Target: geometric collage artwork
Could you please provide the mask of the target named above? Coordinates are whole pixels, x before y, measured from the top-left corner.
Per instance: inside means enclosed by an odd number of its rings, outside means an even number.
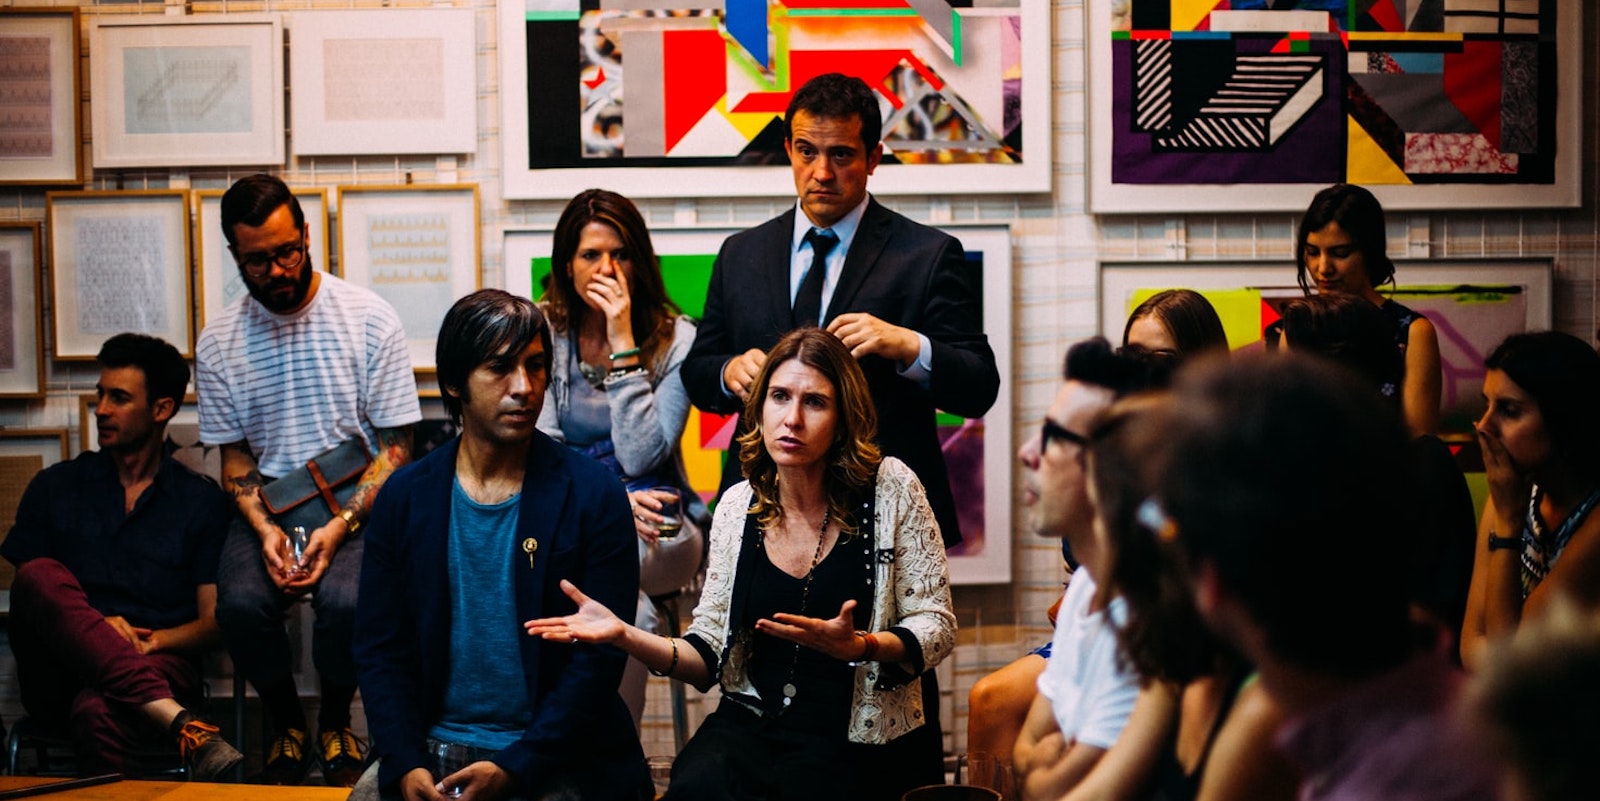
[[[784,165],[782,115],[793,91],[815,75],[839,71],[862,79],[877,92],[884,119],[884,162],[911,164],[1016,164],[1022,162],[1022,45],[1020,0],[979,3],[965,0],[520,0],[526,3],[529,168]]]
[[[1111,5],[1112,184],[1352,183],[1371,184],[1548,184],[1556,180],[1557,0],[1090,0]]]

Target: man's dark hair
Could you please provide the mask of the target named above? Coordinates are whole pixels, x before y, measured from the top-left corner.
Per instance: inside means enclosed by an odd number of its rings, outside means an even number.
[[[521,352],[537,337],[543,344],[546,354],[552,351],[550,327],[544,315],[531,300],[497,289],[483,289],[461,298],[449,309],[442,323],[436,344],[436,366],[438,383],[442,392],[442,400],[453,421],[460,425],[462,402],[465,398],[467,378],[478,366],[504,354]]]
[[[834,120],[846,120],[857,116],[861,122],[861,136],[864,149],[869,152],[881,142],[882,118],[877,93],[860,78],[839,73],[827,73],[808,80],[792,97],[784,116],[784,138],[792,142],[792,123],[797,112],[804,111],[814,118]]]
[[[1142,351],[1116,350],[1103,336],[1093,336],[1070,347],[1064,360],[1063,379],[1110,389],[1117,398],[1139,391],[1164,387],[1167,383],[1172,369],[1169,361]]]
[[[305,226],[304,213],[298,201],[285,183],[276,177],[265,173],[259,173],[238,180],[224,194],[221,201],[221,224],[225,238],[230,246],[235,246],[236,242],[234,226],[241,223],[253,227],[261,226],[272,213],[285,204],[289,205],[296,229],[304,231]]]
[[[122,333],[109,338],[101,347],[96,358],[101,368],[116,368],[133,367],[141,370],[144,375],[148,399],[152,405],[161,398],[172,398],[176,409],[182,405],[190,378],[190,370],[184,358],[173,345],[157,337],[134,333]]]
[[[1332,362],[1290,352],[1205,359],[1185,367],[1178,377],[1161,451],[1151,456],[1161,464],[1160,496],[1188,565],[1211,567],[1230,596],[1236,598],[1265,636],[1266,647],[1279,659],[1318,673],[1356,679],[1394,666],[1410,653],[1408,562],[1408,505],[1413,503],[1406,433],[1398,411],[1351,371]]]

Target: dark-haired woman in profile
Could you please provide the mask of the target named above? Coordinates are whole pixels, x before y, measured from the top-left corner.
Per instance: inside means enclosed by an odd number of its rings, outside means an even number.
[[[575,615],[526,622],[527,632],[548,640],[614,644],[655,671],[706,689],[718,683],[723,699],[676,758],[665,800],[891,801],[915,786],[943,783],[942,744],[939,729],[926,725],[919,678],[952,652],[955,630],[943,541],[921,485],[905,463],[880,455],[873,442],[877,417],[863,374],[847,348],[831,334],[811,326],[790,332],[769,352],[742,412],[752,427],[737,440],[745,480],[723,494],[711,530],[710,562],[700,604],[684,638],[664,637],[627,624],[568,583],[563,586],[580,607]]]
[[[1425,317],[1381,294],[1378,288],[1394,281],[1395,266],[1386,254],[1387,240],[1384,212],[1376,198],[1364,187],[1339,183],[1317,192],[1297,227],[1297,281],[1305,292],[1353,294],[1366,300],[1382,310],[1392,326],[1395,345],[1403,355],[1403,364],[1390,381],[1400,398],[1406,424],[1413,434],[1434,434],[1438,430],[1442,385],[1441,362],[1436,329]]]
[[[1480,520],[1478,544],[1462,635],[1462,661],[1470,670],[1481,664],[1485,642],[1510,634],[1524,617],[1541,614],[1551,598],[1566,590],[1582,603],[1593,604],[1600,595],[1600,514],[1592,513],[1600,500],[1600,419],[1594,408],[1600,393],[1600,357],[1589,344],[1561,332],[1546,331],[1508,336],[1487,358],[1483,392],[1488,407],[1475,426],[1491,493]]]

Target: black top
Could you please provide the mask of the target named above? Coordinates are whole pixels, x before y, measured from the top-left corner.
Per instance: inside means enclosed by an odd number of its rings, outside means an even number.
[[[0,549],[0,555],[17,565],[35,558],[52,558],[62,563],[81,584],[91,605],[103,615],[125,617],[134,627],[167,628],[197,619],[196,586],[216,583],[218,560],[230,513],[230,503],[214,482],[191,471],[168,456],[164,457],[152,482],[136,502],[131,513],[124,514],[124,492],[111,456],[94,450],[40,472],[28,485],[18,506],[15,522]]]
[[[796,691],[792,705],[782,715],[794,729],[834,735],[848,729],[854,670],[851,664],[806,647],[798,647],[790,641],[753,631],[756,621],[782,611],[825,619],[835,617],[845,600],[856,599],[858,609],[870,606],[870,599],[861,597],[866,584],[859,579],[861,561],[853,557],[852,541],[843,542],[828,552],[817,566],[802,613],[800,605],[806,578],[791,576],[775,566],[762,548],[762,558],[755,560],[756,574],[739,628],[752,630],[750,676],[767,709],[775,712],[783,704],[785,684],[793,684]]]

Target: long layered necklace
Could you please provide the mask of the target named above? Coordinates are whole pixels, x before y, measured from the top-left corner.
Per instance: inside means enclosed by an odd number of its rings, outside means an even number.
[[[797,614],[802,616],[806,613],[809,591],[822,555],[826,532],[829,521],[829,513],[825,511],[819,531],[815,552],[803,584],[800,606]],[[794,678],[801,646],[797,641],[794,646],[788,677],[782,688],[783,697],[782,708],[786,711],[797,694]]]

